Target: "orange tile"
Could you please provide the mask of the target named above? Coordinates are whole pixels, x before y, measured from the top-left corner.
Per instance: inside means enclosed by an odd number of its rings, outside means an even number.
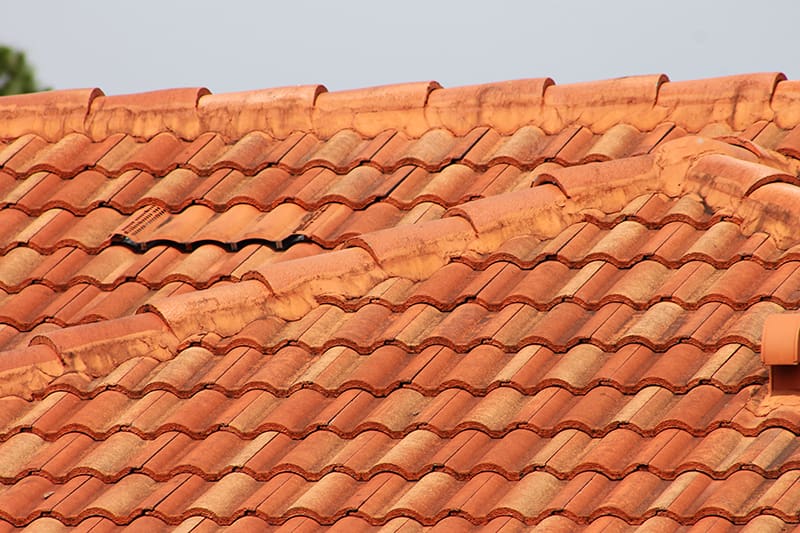
[[[52,268],[53,264],[57,264],[73,250],[67,248],[60,250],[51,256],[43,255],[33,249],[25,247],[19,247],[11,250],[4,256],[4,260],[0,265],[0,286],[7,291],[18,291],[35,280],[40,280]]]
[[[711,154],[698,160],[687,177],[691,180],[698,182],[701,186],[711,182],[713,186],[723,190],[723,194],[727,194],[733,197],[733,202],[742,197],[749,196],[752,192],[769,183],[776,182],[796,183],[795,175],[782,172],[770,166],[741,160],[730,156]]]
[[[323,168],[317,172],[306,171],[314,174],[314,179],[299,191],[296,196],[297,203],[310,207],[333,202],[343,203],[354,209],[367,206],[387,193],[397,181],[385,175],[379,170],[371,166],[364,165],[355,167],[342,175],[336,175],[334,171]]]
[[[12,523],[21,526],[44,512],[50,511],[73,490],[87,480],[86,476],[75,478],[73,483],[61,487],[53,486],[51,482],[39,476],[29,476],[18,483],[5,490],[2,495],[7,510],[3,513],[12,519]]]
[[[693,81],[673,82],[664,85],[658,95],[658,104],[666,106],[678,106],[676,111],[671,114],[670,118],[689,131],[697,131],[703,124],[717,120],[727,120],[733,128],[738,129],[743,124],[747,124],[760,119],[769,119],[772,115],[769,105],[776,83],[786,77],[781,74],[771,73],[764,73]],[[713,99],[702,95],[713,94]],[[740,96],[734,98],[734,93]]]
[[[410,135],[414,135],[428,128],[424,107],[430,94],[441,86],[436,82],[430,81],[390,85],[326,93],[321,93],[314,102],[313,121],[314,129],[323,136],[329,136],[334,132],[350,127],[363,135],[372,136],[383,130],[392,128],[400,130]]]
[[[118,176],[127,170],[144,170],[134,163],[135,159],[135,154],[146,146],[146,142],[140,141],[129,135],[125,135],[117,139],[116,143],[95,163],[95,167],[107,176]]]
[[[36,159],[43,149],[45,149],[48,145],[46,141],[37,135],[32,135],[23,137],[6,149],[5,148],[3,157],[6,159],[3,163],[4,168],[12,173],[16,176],[24,175],[27,169]]]
[[[596,130],[603,131],[618,122],[632,123],[640,129],[646,129],[659,119],[653,116],[652,107],[663,87],[670,84],[666,75],[662,74],[643,76],[632,76],[606,80],[549,86],[545,94],[545,109],[556,116],[551,119],[552,127],[575,121],[591,126]]]
[[[6,295],[1,293],[4,297],[0,303],[0,316],[3,322],[14,326],[19,330],[29,330],[37,323],[49,317],[46,310],[52,302],[54,291],[46,286],[37,284],[30,286],[15,294]]]
[[[8,202],[14,202],[19,208],[24,210],[29,213],[39,213],[43,210],[41,206],[53,196],[53,191],[59,189],[61,184],[65,182],[58,174],[46,171],[42,171],[36,176],[28,179],[23,182],[23,187],[17,187],[12,194],[6,197]],[[71,206],[64,206],[68,209]]]
[[[58,194],[53,194],[53,190],[41,191],[41,200],[30,198],[25,201],[29,202],[40,201],[35,207],[39,211],[57,207],[65,208],[76,214],[86,214],[111,198],[118,183],[124,182],[123,178],[110,180],[101,173],[95,170],[86,170],[80,172],[72,178],[62,182],[58,188]]]
[[[431,173],[420,167],[416,167],[412,170],[405,166],[392,173],[392,176],[398,176],[402,172],[404,176],[398,186],[392,190],[390,200],[401,207],[412,206],[424,201],[429,201],[446,206],[456,205],[479,194],[483,180],[481,178],[488,173],[477,172],[465,165],[453,164],[439,172]]]
[[[194,190],[202,187],[204,180],[188,169],[178,168],[166,172],[152,182],[151,186],[137,198],[135,204],[129,204],[131,210],[134,206],[143,205],[158,205],[172,212],[179,211],[187,207]],[[117,198],[118,202],[122,198]]]
[[[184,88],[128,95],[108,96],[98,96],[91,101],[90,111],[86,119],[86,128],[93,139],[101,139],[121,130],[132,135],[149,138],[162,131],[171,131],[185,138],[193,138],[199,134],[199,122],[196,111],[197,102],[203,95],[210,94],[206,88]]]
[[[396,135],[379,150],[372,158],[373,162],[386,170],[399,168],[401,166],[411,164],[420,166],[430,171],[438,170],[446,164],[462,158],[467,152],[485,133],[486,128],[477,128],[472,130],[463,137],[457,137],[445,130],[434,129],[430,130],[417,139],[403,139],[400,134]]]
[[[168,172],[184,161],[176,160],[177,156],[185,151],[186,145],[171,133],[159,133],[144,144],[139,146],[135,153],[130,155],[127,163],[119,170],[122,171],[135,168],[157,176],[163,176]],[[112,172],[116,175],[120,171]]]
[[[238,204],[220,213],[208,218],[204,224],[198,224],[194,231],[187,240],[198,242],[210,241],[224,243],[238,242],[254,218],[260,214],[259,210],[251,205],[243,204]],[[188,215],[191,208],[183,212]]]
[[[795,126],[781,139],[780,143],[776,145],[776,150],[785,155],[797,158],[800,156],[800,127]]]
[[[67,246],[79,246],[86,250],[97,250],[105,244],[109,243],[113,231],[125,217],[111,208],[99,208],[89,213],[86,217],[76,217],[68,211],[55,209],[47,212],[52,213],[52,217],[46,217],[47,223],[28,239],[29,245],[41,251],[52,252],[58,247]]]
[[[591,149],[590,147],[595,144],[596,138],[590,129],[582,127],[573,130],[573,135],[566,139],[563,145],[554,156],[554,161],[560,165],[570,165],[581,161]]]
[[[229,138],[238,138],[251,131],[266,131],[278,138],[283,138],[294,131],[309,129],[311,125],[311,115],[314,101],[318,95],[327,91],[322,85],[307,85],[223,94],[211,94],[201,97],[198,103],[198,111],[202,124],[210,131],[218,131]]]
[[[9,171],[5,170],[0,170],[0,199],[1,197],[0,204],[5,205],[8,203],[10,203],[6,198],[14,189],[18,184],[16,179]]]
[[[5,252],[26,242],[41,226],[40,224],[31,228],[28,227],[31,223],[29,216],[19,209],[11,208],[0,210],[0,228],[2,228],[0,235],[0,249]],[[58,210],[48,211],[47,217],[53,217]],[[42,223],[48,218],[43,217]]]
[[[545,89],[553,83],[549,78],[514,80],[505,82],[450,88],[440,88],[432,91],[426,103],[426,116],[429,121],[435,121],[453,131],[466,132],[478,125],[486,125],[490,122],[497,128],[504,132],[513,131],[530,121],[537,110],[541,105]]]
[[[508,164],[519,168],[523,167],[532,168],[547,160],[554,158],[558,152],[575,133],[575,128],[567,128],[568,131],[557,135],[549,136],[536,126],[523,126],[511,135],[499,137],[488,132],[470,151],[464,159],[481,166],[492,166],[500,164]]]
[[[151,293],[149,288],[139,283],[124,283],[112,291],[97,295],[90,304],[83,306],[81,310],[74,315],[70,314],[69,322],[86,322],[99,319],[106,320],[131,315],[140,307]]]
[[[357,133],[351,130],[341,130],[319,145],[317,149],[308,151],[303,158],[293,162],[290,166],[297,168],[325,167],[335,171],[340,174],[352,170],[358,165],[370,161],[377,151],[384,146],[395,133],[389,130],[382,132],[370,139],[364,139]],[[285,164],[290,164],[286,161],[281,162]]]
[[[333,326],[329,328],[331,339],[340,340],[335,344],[347,345],[359,352],[364,353],[369,351],[379,343],[373,325],[385,323],[391,319],[391,311],[382,305],[368,304],[360,309],[354,314],[350,315],[341,327]]]
[[[18,137],[32,131],[39,131],[53,139],[58,139],[71,132],[79,132],[84,131],[85,118],[90,109],[93,100],[103,95],[102,90],[95,88],[53,91],[47,91],[43,93],[18,95],[5,99],[0,112],[6,125],[4,129],[9,136]],[[57,120],[47,120],[41,110],[43,106],[47,107]]]
[[[83,308],[97,297],[103,295],[102,290],[90,284],[78,284],[69,288],[68,290],[54,298],[49,307],[42,311],[43,316],[48,318],[61,325],[74,324],[78,322],[73,320],[76,313],[80,313]]]
[[[214,184],[202,196],[202,201],[219,211],[227,206],[236,203],[249,203],[263,209],[271,208],[280,201],[279,192],[292,181],[287,171],[278,168],[268,167],[251,177],[244,176],[240,170],[219,169],[207,179]]]
[[[216,169],[223,168],[232,168],[243,172],[248,175],[252,175],[268,166],[275,166],[301,147],[308,147],[310,143],[315,141],[314,137],[297,132],[282,140],[277,140],[258,132],[253,132],[240,140],[216,160],[212,167]],[[292,165],[286,165],[287,169],[296,170]]]
[[[4,140],[2,148],[2,152],[0,152],[0,162],[4,165],[27,145],[35,140],[38,136],[31,133],[20,135],[15,138]],[[39,138],[32,148],[39,149],[47,143],[43,139]],[[16,176],[16,173],[11,172],[9,175]]]
[[[142,267],[142,256],[136,254],[128,248],[121,246],[109,246],[96,255],[88,255],[80,249],[73,250],[68,258],[61,262],[54,268],[47,273],[45,278],[57,284],[73,284],[77,282],[87,282],[105,287],[116,286],[122,279],[133,278],[138,274]]]

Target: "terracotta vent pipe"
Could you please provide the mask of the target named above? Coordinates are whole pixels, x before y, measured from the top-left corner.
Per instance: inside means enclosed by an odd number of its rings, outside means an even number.
[[[769,367],[769,394],[800,394],[800,313],[772,314],[765,319],[761,348],[761,356],[763,363]]]

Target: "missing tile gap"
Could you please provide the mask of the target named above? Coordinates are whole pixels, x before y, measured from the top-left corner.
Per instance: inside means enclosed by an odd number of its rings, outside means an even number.
[[[160,246],[178,250],[183,253],[189,253],[203,246],[211,245],[219,247],[228,252],[236,252],[250,245],[263,245],[274,251],[285,251],[297,244],[304,243],[314,243],[324,250],[331,250],[336,247],[318,242],[304,234],[292,234],[281,240],[272,240],[261,238],[250,238],[237,241],[221,241],[210,239],[183,242],[166,239],[161,239],[141,241],[136,241],[125,235],[117,233],[111,236],[110,243],[127,247],[135,253],[141,255],[153,248]]]

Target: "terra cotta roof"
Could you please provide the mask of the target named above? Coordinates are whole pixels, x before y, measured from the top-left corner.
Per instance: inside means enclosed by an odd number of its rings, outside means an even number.
[[[124,527],[302,531],[328,526],[345,531],[376,529],[621,530],[628,528],[776,531],[800,522],[800,402],[767,395],[767,371],[758,356],[765,316],[800,307],[800,83],[778,74],[759,74],[673,83],[661,74],[564,86],[540,78],[449,89],[430,82],[335,92],[312,86],[216,95],[199,88],[107,97],[96,88],[0,98],[0,526],[105,531]]]

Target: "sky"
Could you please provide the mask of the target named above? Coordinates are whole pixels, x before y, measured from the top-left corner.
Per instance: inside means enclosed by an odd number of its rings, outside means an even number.
[[[668,0],[659,2],[633,1],[436,1],[276,1],[138,0],[134,2],[87,0],[19,0],[0,4],[0,43],[24,50],[43,84],[56,88],[100,87],[106,94],[120,94],[175,87],[203,86],[215,93],[314,83],[336,90],[412,81],[437,81],[446,87],[512,79],[550,76],[559,84],[639,74],[666,73],[672,81],[763,71],[782,71],[791,79],[800,79],[800,3],[795,0],[751,1]]]

